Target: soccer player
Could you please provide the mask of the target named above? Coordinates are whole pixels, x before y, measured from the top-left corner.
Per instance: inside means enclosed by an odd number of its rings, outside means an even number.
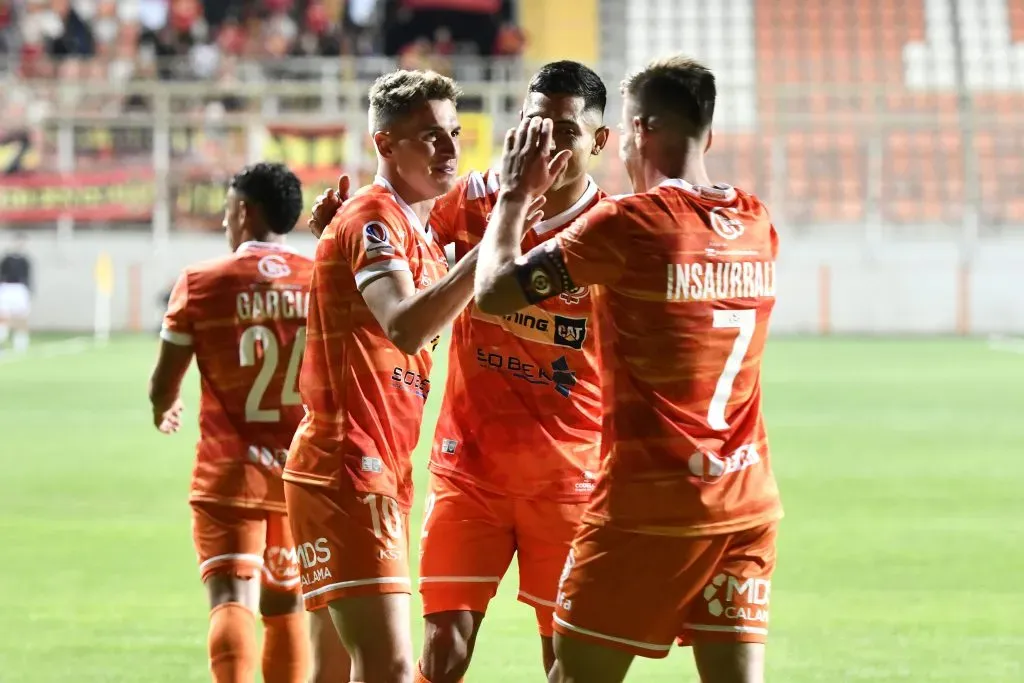
[[[551,680],[578,683],[622,682],[634,656],[665,657],[677,637],[691,644],[703,683],[762,682],[777,520],[783,515],[770,463],[761,403],[760,368],[774,298],[777,237],[763,203],[735,187],[710,184],[703,160],[709,146],[716,91],[713,73],[694,61],[677,56],[653,63],[623,83],[622,155],[636,195],[603,201],[561,234],[521,255],[521,233],[531,200],[564,164],[564,152],[552,157],[552,121],[530,118],[507,136],[499,199],[480,248],[475,290],[479,309],[502,316],[588,285],[593,289],[603,393],[602,462],[595,490],[562,575],[555,617],[557,663]]]
[[[269,683],[302,683],[307,673],[308,653],[300,593],[297,557],[285,514],[282,468],[290,441],[304,413],[296,385],[306,339],[306,320],[312,262],[283,244],[284,236],[294,228],[302,208],[301,182],[283,165],[263,163],[248,167],[234,177],[227,192],[223,223],[232,254],[187,268],[175,283],[162,329],[159,355],[149,386],[155,427],[167,435],[179,431],[183,407],[178,391],[194,355],[201,376],[200,431],[190,497],[194,541],[211,608],[208,645],[213,681],[231,683],[253,680],[260,661],[253,618],[258,609],[263,616],[262,674]]]
[[[412,498],[411,456],[418,439],[423,407],[431,387],[431,355],[441,329],[465,307],[472,295],[473,252],[448,272],[443,249],[427,224],[434,198],[451,189],[456,179],[460,129],[455,106],[459,92],[454,82],[433,72],[399,71],[379,77],[369,92],[369,125],[378,157],[378,175],[373,185],[363,188],[339,211],[318,242],[311,292],[307,354],[299,381],[307,413],[292,443],[285,470],[286,501],[302,564],[301,578],[307,610],[328,612],[352,661],[351,678],[362,683],[407,683],[412,680],[413,664],[409,616],[410,602],[408,514]]]
[[[13,329],[13,347],[16,352],[27,351],[29,344],[28,318],[31,310],[31,263],[25,252],[25,239],[20,233],[15,239],[14,249],[7,253],[0,261],[0,348],[6,343]]]
[[[486,315],[471,305],[461,313],[454,324],[447,382],[431,456],[431,480],[420,552],[420,586],[427,629],[417,680],[429,683],[455,683],[466,673],[485,611],[514,555],[518,555],[520,589],[519,600],[533,607],[538,620],[545,672],[553,665],[552,617],[559,575],[591,488],[599,456],[600,398],[589,292],[583,288],[506,317]],[[607,90],[598,75],[579,62],[561,61],[544,65],[531,79],[521,114],[552,118],[554,146],[572,152],[566,168],[544,195],[544,218],[527,232],[523,244],[528,249],[562,230],[604,196],[587,173],[587,165],[607,143],[608,131],[603,122]],[[434,205],[430,221],[442,244],[454,244],[457,258],[463,258],[480,241],[497,197],[497,173],[470,173]],[[315,235],[347,196],[347,180],[341,179],[338,190],[325,193],[309,222]]]

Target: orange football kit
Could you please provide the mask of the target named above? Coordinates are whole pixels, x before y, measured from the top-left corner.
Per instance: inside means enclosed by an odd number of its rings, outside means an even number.
[[[341,208],[318,242],[312,281],[306,355],[300,378],[301,395],[308,410],[292,442],[284,474],[289,517],[296,537],[306,609],[318,609],[339,598],[381,593],[410,592],[408,518],[412,497],[411,455],[418,439],[424,404],[429,394],[432,346],[408,356],[393,345],[362,298],[362,289],[385,273],[409,271],[418,290],[442,279],[448,267],[441,245],[385,180],[379,176],[373,185],[362,189]]]
[[[193,347],[201,377],[200,431],[190,497],[193,514],[193,534],[203,580],[216,572],[227,572],[246,579],[262,572],[263,585],[278,590],[299,591],[299,569],[286,513],[281,470],[293,435],[304,413],[296,386],[304,347],[312,261],[283,245],[248,241],[230,255],[187,268],[174,286],[160,336],[168,343]]]
[[[601,399],[589,289],[582,287],[505,317],[485,315],[472,302],[454,321],[446,387],[430,459],[431,480],[421,541],[420,584],[425,614],[457,610],[484,613],[514,555],[519,556],[519,600],[536,608],[541,634],[550,635],[558,579],[568,549],[594,485],[599,456]],[[480,242],[500,188],[495,173],[467,174],[435,207],[430,219],[442,243],[453,243],[459,259]],[[523,237],[524,252],[552,237],[604,197],[591,179],[581,198],[569,209],[538,224]]]
[[[564,288],[590,287],[597,323],[603,398],[602,459],[594,493],[566,563],[556,601],[555,630],[647,657],[664,657],[677,637],[684,643],[695,639],[763,642],[767,635],[771,579],[775,563],[775,532],[782,510],[772,471],[761,404],[761,360],[775,297],[777,236],[764,207],[755,197],[726,186],[696,187],[676,178],[646,193],[605,201],[551,241],[562,253],[549,259],[550,269],[531,273],[536,291],[543,296],[548,275]]]

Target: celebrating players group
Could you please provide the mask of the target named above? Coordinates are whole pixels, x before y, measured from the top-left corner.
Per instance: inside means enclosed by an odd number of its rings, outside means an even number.
[[[226,195],[224,223],[232,254],[185,269],[173,290],[150,387],[154,423],[163,433],[177,432],[182,420],[179,388],[194,355],[201,375],[200,434],[190,496],[194,542],[210,602],[209,658],[214,681],[250,683],[261,663],[265,682],[455,683],[465,677],[488,605],[514,556],[519,563],[519,600],[536,610],[544,671],[535,680],[589,683],[623,682],[634,656],[664,658],[675,644],[691,646],[702,683],[762,682],[779,504],[761,408],[760,366],[775,295],[776,234],[763,203],[739,189],[709,182],[703,158],[711,146],[716,90],[713,73],[693,60],[671,56],[623,80],[620,151],[634,194],[609,198],[586,173],[608,141],[605,85],[589,67],[568,60],[545,65],[529,82],[519,126],[505,137],[501,167],[458,177],[459,132],[456,83],[433,72],[399,71],[381,76],[370,89],[368,123],[379,163],[374,183],[349,194],[348,179],[320,196],[308,223],[319,239],[313,262],[282,243],[303,212],[300,181],[281,164],[254,164],[235,176]],[[412,456],[434,375],[432,357],[448,324],[452,331],[441,411],[431,451],[418,567],[426,636],[418,662],[412,651],[409,513],[413,498]],[[261,656],[253,625],[258,611],[265,626]],[[471,678],[492,681],[495,673],[479,669]]]

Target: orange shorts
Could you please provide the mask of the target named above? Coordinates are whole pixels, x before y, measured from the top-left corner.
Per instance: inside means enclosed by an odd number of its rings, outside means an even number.
[[[263,510],[196,501],[191,503],[193,538],[199,562],[201,577],[204,582],[214,573],[228,573],[241,578],[251,578],[260,573],[263,586],[274,590],[299,592],[299,567],[290,529],[285,514]]]
[[[410,593],[408,513],[401,511],[396,501],[386,496],[285,481],[285,494],[298,557],[301,564],[301,582],[306,610],[325,608],[332,601],[343,598],[388,593]]]
[[[651,658],[666,657],[677,637],[681,645],[704,641],[765,642],[767,637],[771,580],[776,561],[775,547],[777,524],[773,523],[730,534],[700,537],[659,536],[629,532],[607,526],[584,525],[575,539],[560,581],[554,629],[561,634]]]
[[[484,613],[514,555],[518,557],[519,579],[519,600],[535,608],[541,634],[550,636],[558,581],[569,547],[577,529],[585,504],[569,504],[516,499],[485,491],[475,485],[432,473],[421,540],[419,584],[425,615],[448,611],[471,611]]]

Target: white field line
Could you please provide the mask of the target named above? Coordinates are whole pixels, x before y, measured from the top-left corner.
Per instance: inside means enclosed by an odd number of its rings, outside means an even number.
[[[9,349],[0,352],[0,365],[8,365],[29,360],[51,358],[61,356],[78,354],[93,348],[96,344],[93,337],[80,336],[58,341],[36,343],[30,346],[27,352],[17,353]]]
[[[991,335],[988,339],[988,346],[991,350],[1008,352],[1020,354],[1024,354],[1024,338],[1001,335]]]

